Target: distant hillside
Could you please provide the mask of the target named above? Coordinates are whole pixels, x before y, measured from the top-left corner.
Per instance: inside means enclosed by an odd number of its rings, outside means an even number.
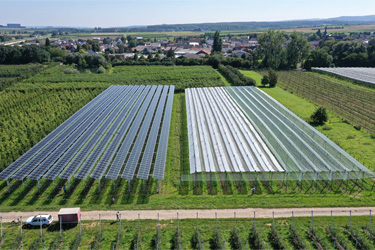
[[[324,19],[323,20],[327,21],[331,21],[350,22],[364,22],[375,23],[375,15],[370,15],[368,16],[343,16],[334,18]]]
[[[333,18],[323,19],[297,20],[286,21],[264,22],[230,22],[208,23],[186,24],[172,24],[152,25],[143,27],[125,28],[114,28],[102,29],[105,31],[113,30],[129,32],[133,31],[136,32],[151,32],[182,31],[204,31],[227,30],[253,30],[276,29],[296,28],[307,27],[316,27],[326,25],[347,25],[370,24],[375,24],[375,15],[371,15],[369,16],[345,16]]]

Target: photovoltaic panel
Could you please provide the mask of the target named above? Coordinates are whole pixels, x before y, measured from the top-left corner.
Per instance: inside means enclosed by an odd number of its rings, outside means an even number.
[[[112,117],[108,120],[109,122],[107,126],[108,130],[103,133],[102,132],[98,133],[103,137],[97,143],[94,149],[90,153],[90,154],[76,174],[75,177],[78,179],[85,179],[90,173],[95,164],[102,155],[113,135],[117,130],[121,123],[125,118],[128,111],[128,106],[124,104],[118,105],[122,108],[121,113],[119,109],[113,113],[119,116],[115,117]],[[138,86],[132,88],[135,90],[131,93],[133,94],[138,88]],[[130,100],[127,98],[126,103]],[[131,102],[130,105],[134,105]]]
[[[79,166],[79,164],[76,164],[78,160],[83,160],[82,154],[89,152],[92,147],[96,145],[94,144],[101,135],[101,132],[105,129],[107,125],[111,123],[111,119],[107,119],[112,115],[117,115],[112,111],[117,108],[121,108],[120,104],[126,102],[126,95],[131,88],[124,89],[123,87],[118,90],[119,93],[108,108],[104,111],[102,115],[96,120],[94,125],[89,127],[91,128],[88,134],[89,139],[87,143],[83,145],[81,149],[78,153],[73,151],[69,152],[70,156],[71,154],[72,161],[69,162],[64,170],[60,175],[60,178],[65,179],[70,179],[75,172]],[[90,134],[92,135],[90,138]]]
[[[115,87],[112,86],[100,94],[68,119],[59,126],[49,134],[33,147],[24,154],[8,167],[0,173],[0,180],[4,180],[9,179],[11,175],[12,175],[18,170],[26,163],[31,160],[34,156],[36,154],[47,145],[54,141],[58,135],[67,130],[76,120],[87,112],[89,112],[91,108],[97,104],[103,98],[111,92]]]
[[[158,86],[155,94],[149,108],[148,109],[146,116],[142,123],[142,127],[141,127],[130,155],[128,160],[125,166],[125,168],[122,174],[122,178],[124,178],[129,179],[127,180],[133,179],[138,163],[142,150],[144,146],[147,134],[149,130],[152,119],[158,102],[160,97],[161,92],[163,87],[162,86]]]
[[[81,152],[82,147],[87,147],[93,145],[97,136],[99,135],[101,131],[110,125],[111,120],[114,115],[117,115],[117,111],[122,108],[122,106],[127,102],[127,98],[132,95],[133,91],[132,87],[128,87],[124,93],[125,95],[122,100],[112,112],[110,116],[106,118],[105,122],[102,123],[102,118],[98,118],[92,126],[75,142],[53,166],[43,177],[51,180],[55,179],[68,164],[72,159],[74,159],[77,154],[77,152]],[[71,166],[79,166],[79,164],[68,165]]]
[[[125,136],[127,131],[136,115],[138,110],[141,106],[149,89],[149,87],[144,88],[143,85],[135,95],[132,100],[129,101],[129,108],[130,110],[128,115],[120,127],[119,130],[114,133],[114,137],[108,147],[105,151],[103,156],[99,161],[96,167],[90,177],[96,179],[100,179],[108,168],[122,141]]]
[[[163,179],[164,177],[165,164],[167,152],[169,134],[171,115],[173,105],[173,101],[174,93],[175,86],[172,85],[171,87],[170,85],[168,97],[165,109],[163,122],[159,142],[154,166],[153,177],[157,179]]]
[[[45,159],[64,141],[73,133],[77,130],[81,132],[83,128],[82,125],[88,120],[90,121],[96,117],[97,117],[100,112],[109,105],[113,98],[112,98],[104,104],[100,102],[96,105],[91,109],[92,113],[86,116],[82,116],[76,120],[72,126],[71,126],[57,137],[54,142],[49,144],[36,155],[15,174],[12,177],[13,179],[22,180],[36,167]]]
[[[109,115],[113,108],[115,108],[120,102],[124,96],[128,91],[124,88],[117,92],[120,94],[114,98],[112,102],[106,107],[101,108],[95,112],[96,116],[92,116],[88,119],[76,130],[72,133],[66,138],[64,140],[59,146],[55,148],[53,152],[29,175],[28,178],[36,180],[40,179],[43,174],[68,150],[71,146],[77,142],[82,135],[88,135],[92,134],[95,130],[101,123],[102,119],[104,119]],[[71,157],[76,153],[70,151]]]
[[[149,135],[146,146],[140,165],[137,176],[138,178],[146,180],[149,178],[150,168],[151,170],[152,161],[154,157],[154,152],[156,147],[156,143],[158,135],[160,129],[161,121],[165,105],[167,95],[168,91],[168,86],[164,86],[162,94],[158,104],[157,108]]]
[[[142,106],[132,124],[115,158],[112,163],[110,168],[105,178],[112,179],[117,179],[121,171],[128,154],[128,153],[137,134],[137,132],[149,105],[157,87],[156,86],[152,86],[145,100],[142,105]]]

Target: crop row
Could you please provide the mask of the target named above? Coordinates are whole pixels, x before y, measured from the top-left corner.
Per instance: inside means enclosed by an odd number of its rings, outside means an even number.
[[[263,219],[258,219],[253,224],[253,219],[239,219],[235,220],[227,219],[221,219],[217,220],[209,219],[200,220],[186,219],[178,221],[170,220],[157,222],[152,220],[125,221],[87,221],[78,226],[60,231],[59,225],[55,224],[41,231],[37,229],[23,230],[21,235],[19,226],[3,224],[3,236],[0,240],[0,247],[7,249],[17,249],[21,246],[31,249],[116,249],[297,249],[301,250],[313,248],[321,250],[326,249],[375,249],[374,232],[367,226],[360,227],[368,222],[369,217],[353,217],[357,222],[352,226],[347,225],[349,217],[333,217],[333,225],[329,224],[330,217],[317,217],[313,219],[318,225],[314,227],[311,223],[311,218],[302,217],[297,218]]]
[[[364,128],[371,132],[375,132],[375,106],[372,104],[375,103],[375,98],[374,91],[359,87],[354,85],[348,84],[338,80],[329,78],[325,76],[313,73],[282,71],[278,73],[279,85],[286,90],[309,100],[318,105],[327,107],[340,115],[353,124]]]
[[[103,74],[95,74],[88,70],[82,72],[78,71],[74,74],[68,74],[64,73],[65,69],[71,66],[56,65],[24,81],[20,86],[27,86],[28,84],[37,85],[56,85],[61,86],[61,83],[78,83],[74,86],[81,87],[85,85],[82,83],[100,83],[130,85],[150,84],[167,85],[176,85],[176,91],[181,91],[189,87],[198,87],[223,86],[224,84],[221,80],[220,76],[211,66],[193,66],[189,67],[179,66],[119,66],[115,67],[108,72]]]

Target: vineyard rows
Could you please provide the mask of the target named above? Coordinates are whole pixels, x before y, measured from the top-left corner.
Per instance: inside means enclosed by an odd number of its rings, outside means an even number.
[[[294,93],[318,105],[323,106],[335,112],[354,125],[358,128],[362,128],[367,130],[372,133],[375,133],[375,91],[344,83],[339,80],[332,79],[318,74],[293,71],[283,71],[278,72],[279,82],[279,86],[290,92]],[[260,73],[265,74],[265,72]]]
[[[309,217],[266,219],[215,219],[185,219],[181,220],[175,219],[167,221],[152,220],[120,221],[106,221],[84,222],[76,227],[63,229],[61,232],[58,224],[51,225],[48,229],[43,229],[41,234],[39,229],[23,230],[21,234],[19,225],[3,224],[4,235],[0,239],[0,247],[7,249],[17,249],[21,246],[27,249],[132,249],[301,249],[316,249],[320,250],[331,249],[363,249],[367,250],[375,249],[375,233],[370,227],[371,218],[363,216],[360,217]]]

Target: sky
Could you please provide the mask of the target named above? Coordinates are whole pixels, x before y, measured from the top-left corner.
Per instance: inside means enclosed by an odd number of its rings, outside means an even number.
[[[0,24],[5,25],[9,23],[20,23],[24,26],[61,26],[84,27],[122,27],[136,25],[171,24],[212,22],[253,21],[272,21],[349,16],[375,15],[375,0],[100,0],[43,0],[39,1],[27,0],[0,0]]]

